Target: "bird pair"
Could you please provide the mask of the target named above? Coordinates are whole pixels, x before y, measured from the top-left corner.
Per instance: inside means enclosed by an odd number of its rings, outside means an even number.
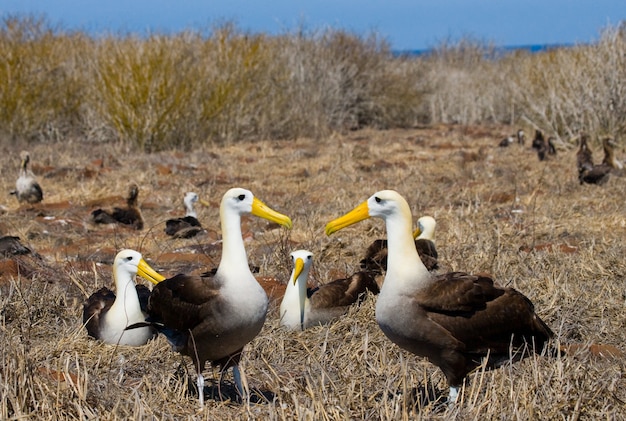
[[[414,243],[411,212],[406,200],[395,191],[387,190],[377,193],[345,215],[326,224],[327,235],[370,217],[379,217],[385,221],[388,241],[388,265],[385,279],[376,303],[376,319],[384,334],[393,342],[416,355],[427,358],[442,370],[450,386],[449,401],[454,402],[465,377],[483,362],[489,368],[528,356],[526,350],[541,352],[554,333],[536,314],[530,300],[514,289],[497,287],[491,277],[458,272],[435,274],[429,272],[420,259]],[[137,266],[155,285],[148,304],[149,322],[134,323],[137,328],[155,328],[165,334],[175,350],[191,357],[196,365],[200,404],[204,400],[202,370],[206,361],[211,361],[224,370],[232,366],[238,390],[243,393],[238,365],[243,347],[258,334],[264,322],[268,303],[267,296],[249,271],[241,233],[240,220],[241,214],[250,212],[291,228],[291,221],[288,217],[271,210],[243,189],[231,189],[223,198],[220,213],[224,239],[222,260],[214,277],[194,277],[181,274],[164,281],[162,276],[147,272],[143,266]],[[300,313],[300,325],[304,321]]]

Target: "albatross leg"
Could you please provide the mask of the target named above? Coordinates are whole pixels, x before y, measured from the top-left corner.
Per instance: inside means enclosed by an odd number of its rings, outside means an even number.
[[[205,385],[204,378],[201,372],[198,372],[197,381],[197,383],[199,398],[200,407],[203,408],[204,404],[204,387]]]
[[[242,402],[248,399],[249,397],[246,391],[248,389],[244,389],[242,381],[242,377],[241,372],[238,365],[233,365],[232,367],[234,380],[237,392],[238,392],[242,399]]]
[[[451,386],[450,385],[449,392],[448,403],[449,407],[454,407],[458,397],[459,391],[459,387]]]

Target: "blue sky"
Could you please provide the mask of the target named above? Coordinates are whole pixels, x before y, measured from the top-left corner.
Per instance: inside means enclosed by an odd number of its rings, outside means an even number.
[[[93,34],[101,33],[152,32],[176,32],[188,29],[208,29],[214,24],[227,21],[233,22],[242,30],[275,34],[291,31],[301,26],[309,30],[331,28],[342,29],[361,34],[376,32],[388,41],[395,50],[423,49],[435,46],[446,39],[454,41],[466,36],[500,46],[516,46],[534,44],[553,44],[593,42],[599,38],[601,30],[609,25],[615,26],[622,20],[626,20],[626,0],[351,0],[220,0],[30,0],[3,0],[0,4],[0,16],[28,13],[45,16],[51,24],[57,24],[66,29],[81,29]]]

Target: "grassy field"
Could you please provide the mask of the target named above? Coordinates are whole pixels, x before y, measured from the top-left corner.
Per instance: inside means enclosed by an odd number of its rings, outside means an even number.
[[[186,389],[195,379],[191,362],[172,352],[162,336],[142,348],[114,347],[89,339],[82,324],[82,301],[100,286],[112,284],[111,262],[119,248],[137,248],[162,274],[201,272],[217,265],[220,256],[218,205],[224,192],[235,185],[248,188],[271,207],[292,217],[294,230],[270,229],[264,220],[246,218],[243,223],[250,263],[260,266],[260,275],[275,277],[285,284],[290,274],[289,252],[302,247],[314,252],[313,280],[323,283],[356,270],[369,241],[385,236],[382,221],[372,219],[327,238],[323,226],[381,189],[396,189],[408,199],[415,219],[428,213],[437,219],[436,241],[443,270],[488,271],[503,285],[518,288],[535,303],[538,314],[555,330],[559,343],[606,344],[621,348],[626,341],[624,237],[626,222],[624,210],[625,178],[613,177],[604,186],[578,185],[574,148],[560,150],[557,156],[541,163],[529,145],[497,148],[498,141],[518,127],[441,125],[407,130],[363,130],[316,139],[303,138],[288,142],[260,141],[179,152],[140,153],[117,144],[40,143],[30,146],[33,168],[45,192],[42,205],[20,207],[8,192],[14,188],[21,147],[7,141],[0,144],[0,185],[4,193],[0,233],[20,236],[42,258],[28,257],[1,260],[0,287],[0,418],[7,419],[311,419],[522,419],[624,419],[626,398],[623,359],[596,357],[584,351],[561,358],[536,357],[498,370],[472,374],[456,409],[419,400],[424,388],[438,396],[447,393],[444,377],[431,363],[402,351],[383,336],[374,319],[374,295],[333,325],[292,333],[279,328],[275,300],[261,334],[245,348],[242,365],[249,386],[261,400],[245,404],[210,399],[199,413],[196,395]],[[146,228],[141,231],[91,226],[89,212],[108,200],[120,201],[130,182],[138,183]],[[182,194],[192,189],[213,205],[197,209],[208,234],[190,240],[172,240],[163,233],[165,219],[182,213]],[[215,382],[218,376],[207,366],[205,376]],[[230,372],[221,387],[233,386]]]

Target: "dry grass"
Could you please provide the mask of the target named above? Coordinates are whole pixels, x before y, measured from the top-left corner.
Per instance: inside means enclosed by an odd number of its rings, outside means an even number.
[[[228,419],[446,419],[453,415],[461,419],[624,419],[626,398],[623,359],[593,358],[585,353],[558,359],[536,357],[504,369],[471,375],[461,403],[454,411],[417,399],[422,389],[446,394],[444,377],[432,364],[400,350],[383,336],[374,319],[374,297],[333,325],[293,334],[278,328],[277,309],[272,306],[262,333],[244,349],[243,367],[250,388],[267,397],[268,402],[243,404],[211,400],[199,414],[196,395],[187,392],[184,374],[175,374],[181,361],[162,337],[142,348],[113,347],[88,339],[81,322],[82,300],[99,286],[111,284],[111,263],[116,250],[125,246],[141,250],[154,266],[166,274],[201,271],[218,263],[219,247],[211,246],[219,236],[218,203],[223,193],[232,186],[245,186],[274,208],[293,217],[294,230],[266,230],[263,220],[245,219],[246,229],[254,236],[247,244],[251,263],[261,266],[261,273],[287,281],[290,272],[288,252],[305,247],[316,253],[313,277],[322,283],[334,275],[353,271],[370,240],[385,235],[381,221],[368,221],[328,238],[322,231],[327,221],[346,212],[378,190],[392,187],[407,197],[415,217],[431,213],[438,221],[436,238],[444,269],[493,272],[501,284],[518,288],[533,300],[539,313],[564,343],[601,343],[622,347],[626,340],[624,237],[626,218],[623,211],[626,178],[613,177],[605,186],[578,185],[573,152],[563,152],[551,161],[539,162],[529,147],[496,148],[503,134],[515,132],[513,127],[438,126],[414,130],[358,131],[317,140],[301,139],[291,142],[265,141],[195,150],[191,153],[136,154],[117,146],[41,144],[31,146],[32,163],[46,195],[42,206],[21,209],[7,193],[0,232],[19,236],[43,257],[18,260],[19,276],[3,265],[1,277],[0,418],[77,419],[181,419],[185,418]],[[142,232],[96,228],[87,223],[93,200],[125,192],[130,180],[138,183],[147,228]],[[210,233],[200,239],[172,240],[163,234],[164,220],[180,211],[183,192],[194,189],[214,205],[199,209],[199,217]],[[19,150],[6,141],[0,147],[1,188],[11,191],[17,172]],[[205,253],[190,254],[189,247],[204,244]],[[562,243],[576,248],[573,254],[556,249]],[[544,251],[520,251],[520,247],[542,246]]]
[[[375,33],[365,36],[334,29],[310,31],[303,28],[275,36],[247,33],[228,23],[202,31],[140,37],[122,34],[96,38],[81,32],[66,32],[50,26],[45,20],[28,17],[6,17],[0,21],[0,56],[4,58],[0,70],[0,135],[16,140],[62,140],[78,138],[100,143],[119,141],[143,151],[192,148],[264,139],[327,138],[331,133],[363,128],[410,128],[420,124],[521,124],[541,129],[565,142],[582,130],[595,135],[607,134],[620,138],[626,131],[626,25],[605,28],[598,42],[534,54],[518,50],[507,55],[473,39],[462,39],[454,44],[443,43],[430,54],[417,57],[394,56],[387,42]]]

